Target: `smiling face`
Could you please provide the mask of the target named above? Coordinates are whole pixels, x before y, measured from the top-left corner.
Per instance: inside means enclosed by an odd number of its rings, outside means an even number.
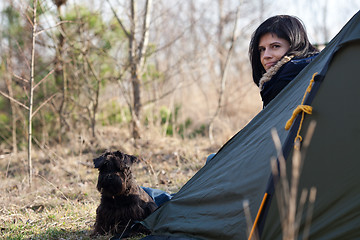
[[[259,44],[260,60],[262,65],[266,71],[267,71],[281,59],[286,53],[290,48],[290,43],[286,40],[282,38],[279,38],[276,34],[270,33],[265,33],[260,39]]]

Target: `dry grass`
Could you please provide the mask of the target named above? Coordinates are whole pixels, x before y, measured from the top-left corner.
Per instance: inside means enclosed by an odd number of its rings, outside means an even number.
[[[247,88],[247,94],[235,88],[234,93],[227,99],[220,119],[217,119],[215,127],[215,143],[211,144],[207,138],[185,139],[164,137],[164,133],[155,126],[140,130],[143,135],[141,140],[136,142],[131,138],[127,128],[123,126],[113,127],[98,127],[96,140],[89,137],[90,130],[83,129],[82,132],[69,132],[68,138],[72,141],[66,146],[41,146],[34,144],[33,157],[34,176],[32,190],[27,187],[27,152],[21,152],[15,155],[4,154],[5,149],[0,146],[0,239],[90,239],[91,230],[95,220],[95,212],[100,200],[100,195],[95,188],[98,174],[97,170],[93,168],[92,159],[100,155],[106,150],[119,150],[129,154],[140,156],[144,160],[133,166],[133,171],[139,185],[161,189],[174,194],[203,166],[208,155],[215,152],[231,137],[249,121],[262,108],[256,87],[251,91]],[[193,98],[196,94],[191,96],[191,104],[184,104],[185,117],[190,115],[194,122],[195,127],[204,122],[208,122],[209,110],[215,107],[210,103],[216,99]],[[96,239],[109,239],[110,236],[103,236]],[[209,104],[208,108],[200,107],[205,103]]]
[[[34,166],[34,181],[32,190],[27,187],[26,160],[26,153],[22,152],[16,155],[1,155],[0,164],[1,173],[0,198],[0,239],[90,239],[90,234],[95,218],[95,211],[99,203],[100,195],[95,189],[97,178],[97,170],[93,169],[92,159],[106,150],[120,150],[130,154],[141,156],[144,160],[134,166],[134,173],[139,184],[144,186],[158,188],[172,193],[176,192],[203,166],[207,155],[216,151],[221,145],[210,146],[207,139],[182,140],[178,138],[166,138],[157,136],[156,133],[147,131],[146,136],[134,146],[134,142],[126,133],[114,128],[103,128],[98,133],[98,137],[96,141],[90,139],[83,135],[71,137],[78,140],[73,142],[68,146],[61,146],[49,148],[45,146],[33,152]],[[109,239],[110,236],[103,236],[95,239]]]
[[[309,237],[309,233],[316,194],[316,187],[311,187],[310,190],[306,189],[300,189],[299,186],[300,177],[307,150],[310,144],[311,139],[315,129],[316,124],[313,120],[307,130],[307,133],[300,149],[300,141],[297,140],[294,144],[293,154],[291,159],[292,165],[290,177],[286,175],[286,161],[282,153],[282,147],[278,136],[276,130],[272,130],[272,137],[278,153],[278,156],[273,158],[271,161],[272,169],[275,181],[277,194],[276,195],[282,229],[282,239],[287,240],[292,240],[299,239],[299,233],[301,221],[304,215],[306,218],[302,239],[307,240]],[[304,207],[307,202],[309,206],[306,212],[304,211]],[[301,190],[300,200],[298,200],[298,192]]]

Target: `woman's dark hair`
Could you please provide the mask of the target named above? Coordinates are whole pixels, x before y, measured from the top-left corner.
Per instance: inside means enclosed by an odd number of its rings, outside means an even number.
[[[249,48],[249,55],[251,63],[252,69],[252,73],[255,84],[259,85],[259,81],[263,74],[266,72],[261,63],[260,59],[259,44],[260,38],[264,35],[268,33],[273,33],[278,37],[287,40],[290,44],[290,48],[285,55],[293,55],[297,58],[305,58],[310,56],[319,51],[309,42],[305,29],[305,28],[301,20],[296,17],[287,15],[278,15],[269,18],[260,25],[255,31],[252,36]]]

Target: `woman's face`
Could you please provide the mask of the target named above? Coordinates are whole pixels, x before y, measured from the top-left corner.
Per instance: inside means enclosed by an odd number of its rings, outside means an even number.
[[[261,63],[266,71],[278,62],[285,54],[290,48],[290,43],[286,40],[282,38],[279,38],[276,34],[270,33],[266,33],[260,38],[259,45],[260,59]]]

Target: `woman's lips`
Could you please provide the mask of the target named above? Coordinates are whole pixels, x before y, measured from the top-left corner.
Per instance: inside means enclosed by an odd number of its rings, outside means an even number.
[[[276,64],[276,62],[270,62],[265,64],[266,70],[267,70]]]

